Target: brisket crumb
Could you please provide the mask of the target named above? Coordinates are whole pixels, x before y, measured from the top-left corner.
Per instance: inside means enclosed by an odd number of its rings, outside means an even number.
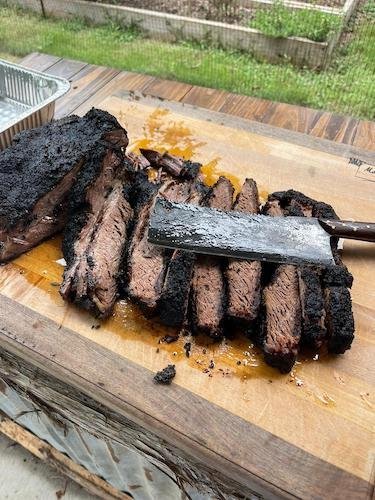
[[[169,365],[160,371],[155,374],[154,379],[155,383],[169,385],[172,381],[176,374],[176,372],[175,365]]]
[[[174,342],[178,340],[178,335],[165,335],[160,341],[160,343],[165,343],[169,344]]]
[[[189,358],[190,357],[191,349],[191,342],[187,342],[184,344],[184,348],[186,356],[187,357]]]

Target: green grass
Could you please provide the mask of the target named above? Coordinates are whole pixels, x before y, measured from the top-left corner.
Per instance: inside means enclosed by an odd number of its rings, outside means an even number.
[[[375,0],[370,0],[364,5],[363,10],[364,14],[370,19],[375,20]]]
[[[276,38],[292,36],[307,38],[314,41],[321,42],[327,41],[332,34],[339,31],[342,24],[342,20],[340,16],[329,14],[317,10],[307,9],[293,10],[287,8],[280,0],[276,0],[270,8],[260,9],[256,11],[254,19],[250,23],[250,27],[255,28],[267,35]]]
[[[8,53],[10,52],[2,52],[0,49],[0,59],[2,59],[13,62],[18,62],[20,58],[21,57],[13,56],[15,55]]]
[[[90,27],[79,21],[61,21],[41,18],[33,14],[7,8],[0,8],[0,50],[19,58],[33,51],[45,52],[53,55],[86,61],[90,63],[150,74],[163,78],[175,79],[193,84],[217,88],[272,100],[309,106],[371,119],[375,118],[375,34],[374,23],[364,20],[358,26],[355,38],[337,57],[333,67],[327,71],[320,73],[294,67],[289,64],[275,65],[258,61],[246,54],[215,49],[185,43],[175,44],[143,39],[136,29],[127,30],[112,26]]]

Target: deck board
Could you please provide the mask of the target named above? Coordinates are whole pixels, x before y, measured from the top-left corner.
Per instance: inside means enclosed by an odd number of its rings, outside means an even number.
[[[56,118],[73,113],[78,107],[84,103],[100,90],[104,86],[120,73],[119,71],[101,66],[88,65],[79,72],[75,74],[72,80],[70,92],[56,103]]]
[[[280,103],[271,108],[271,112],[265,118],[268,124],[284,128],[298,132],[307,133],[308,132],[315,117],[316,112],[313,112],[307,108]]]
[[[269,110],[272,104],[271,102],[263,99],[259,99],[240,95],[232,94],[227,100],[220,110],[222,112],[236,116],[260,122],[264,122],[264,116]]]
[[[22,64],[28,67],[67,78],[73,83],[69,93],[56,103],[56,118],[75,112],[82,114],[102,100],[104,96],[121,91],[139,92],[161,99],[167,99],[217,111],[286,129],[345,144],[353,145],[362,149],[375,151],[375,122],[363,121],[345,116],[304,107],[235,94],[221,90],[207,88],[161,79],[146,75],[122,71],[38,53],[32,53],[22,60]]]
[[[61,59],[53,65],[48,69],[48,73],[58,77],[67,78],[65,79],[71,80],[76,74],[89,65],[83,62],[66,59]]]
[[[204,107],[212,110],[219,111],[231,95],[230,93],[220,90],[194,86],[185,96],[182,100],[182,102],[194,105],[200,107]]]
[[[364,149],[373,150],[375,149],[375,126],[374,122],[366,121],[360,121],[357,128],[353,143],[354,146]]]
[[[37,70],[43,72],[47,72],[48,69],[62,59],[58,57],[45,54],[37,53],[32,53],[22,59],[21,64],[28,68]]]
[[[91,95],[88,99],[75,109],[75,112],[82,115],[88,111],[93,106],[97,106],[105,97],[115,93],[118,91],[132,91],[143,92],[145,87],[151,83],[154,79],[154,78],[147,75],[125,72],[120,72],[99,89],[98,91]]]
[[[183,99],[192,87],[191,85],[179,82],[174,82],[155,78],[148,84],[143,89],[144,93],[148,94],[161,99],[165,99],[179,101],[183,100]]]

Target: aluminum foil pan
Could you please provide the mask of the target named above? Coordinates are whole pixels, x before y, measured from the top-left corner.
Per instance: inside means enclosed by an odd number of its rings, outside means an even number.
[[[69,90],[70,85],[67,80],[24,68],[23,67],[0,59],[0,150],[4,149],[11,144],[13,136],[23,130],[40,126],[52,120],[55,108],[55,101]]]

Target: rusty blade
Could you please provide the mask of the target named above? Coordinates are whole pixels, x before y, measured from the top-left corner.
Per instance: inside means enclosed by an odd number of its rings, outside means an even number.
[[[177,248],[198,253],[243,259],[267,261],[279,263],[330,265],[335,265],[330,244],[330,235],[323,229],[318,220],[314,218],[292,217],[272,217],[261,215],[251,215],[238,212],[225,212],[220,210],[186,204],[172,203],[163,199],[158,199],[151,216],[148,235],[149,242],[161,246],[171,248]]]

